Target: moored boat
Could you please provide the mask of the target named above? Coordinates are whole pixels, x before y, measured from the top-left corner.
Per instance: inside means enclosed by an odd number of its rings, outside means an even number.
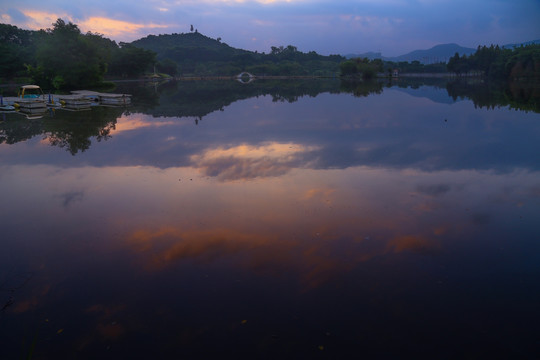
[[[2,95],[0,95],[0,111],[14,111],[15,109],[15,107],[6,103],[4,103],[4,100]]]
[[[19,90],[18,97],[24,99],[36,99],[41,98],[45,101],[45,95],[40,87],[41,86],[35,85],[22,85]]]

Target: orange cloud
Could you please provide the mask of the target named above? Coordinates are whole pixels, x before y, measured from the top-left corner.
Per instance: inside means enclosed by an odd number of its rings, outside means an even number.
[[[385,241],[372,241],[361,238],[334,238],[320,234],[307,238],[292,237],[280,232],[264,233],[248,233],[226,228],[184,231],[174,227],[166,227],[155,231],[139,230],[128,236],[126,241],[129,247],[141,256],[142,266],[150,271],[155,271],[176,263],[188,260],[205,264],[214,262],[220,259],[234,259],[235,266],[255,272],[262,272],[267,275],[283,276],[284,272],[298,279],[302,291],[315,288],[330,281],[337,276],[350,271],[360,263],[387,252],[384,245]]]
[[[226,148],[218,148],[209,150],[200,155],[194,155],[191,159],[194,164],[204,175],[216,177],[222,181],[249,179],[261,177],[272,177],[284,175],[292,169],[295,163],[303,154],[316,148],[289,143],[269,143],[260,146],[242,145]]]
[[[27,18],[31,19],[25,24],[21,24],[33,30],[38,30],[42,29],[51,28],[53,23],[55,23],[58,18],[69,19],[71,18],[65,13],[54,13],[42,11],[30,10],[23,10],[21,11]]]
[[[439,252],[441,248],[441,244],[436,240],[427,238],[422,236],[417,236],[409,235],[396,238],[389,243],[387,248],[397,253],[404,251],[410,251],[423,254],[433,254]]]
[[[31,20],[19,25],[35,30],[51,28],[58,18],[61,18],[77,24],[83,33],[89,31],[102,34],[108,37],[133,37],[138,35],[140,31],[145,29],[168,28],[168,25],[149,23],[137,23],[119,20],[103,17],[90,17],[84,20],[79,20],[72,18],[68,13],[63,13],[29,10],[23,10],[22,13]],[[11,18],[7,14],[2,14],[2,21],[10,22]]]
[[[121,132],[140,129],[150,127],[160,127],[164,126],[173,125],[174,123],[173,121],[169,121],[165,122],[161,121],[149,121],[145,119],[141,116],[133,115],[128,116],[122,115],[117,121],[115,125],[115,132]]]
[[[148,24],[142,24],[118,20],[102,17],[91,17],[79,23],[81,30],[95,32],[103,34],[107,36],[113,37],[126,36],[124,35],[137,34],[138,30],[145,29],[166,28],[169,26],[150,23]]]

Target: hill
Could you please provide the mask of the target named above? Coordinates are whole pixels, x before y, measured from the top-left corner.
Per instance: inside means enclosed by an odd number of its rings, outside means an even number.
[[[339,70],[339,63],[345,59],[338,55],[322,56],[313,51],[308,53],[300,52],[293,45],[276,47],[272,47],[269,54],[255,52],[234,48],[222,42],[220,38],[213,39],[197,32],[179,34],[153,35],[134,41],[130,45],[155,52],[159,61],[177,64],[178,72],[183,75],[234,75],[244,71],[250,72],[260,75],[279,75],[284,76],[335,75]]]
[[[511,49],[517,47],[531,45],[536,44],[540,44],[540,39],[536,39],[538,40],[534,40],[522,43],[510,44],[504,45],[503,48],[509,48]]]
[[[255,54],[249,51],[233,48],[217,39],[213,39],[198,32],[191,33],[156,35],[150,35],[146,37],[132,42],[131,45],[148,50],[154,51],[157,55],[158,60],[162,60],[168,58],[177,61],[182,61],[186,59],[196,59],[203,58],[209,61],[215,61],[230,60],[235,56],[247,54]]]
[[[408,62],[417,61],[423,64],[431,64],[441,62],[448,62],[449,59],[457,53],[461,56],[465,55],[469,56],[475,53],[477,49],[464,47],[454,43],[447,44],[441,44],[425,50],[415,50],[403,55],[392,57],[385,57],[379,52],[369,52],[358,54],[350,54],[344,55],[347,59],[354,58],[367,58],[371,60],[376,59],[381,59],[385,61],[399,62],[404,61]],[[521,43],[503,45],[502,48],[512,48],[534,44],[540,44],[540,39]]]
[[[397,57],[388,58],[389,61],[399,62],[404,61],[411,62],[416,60],[424,64],[428,64],[442,62],[448,62],[449,58],[453,56],[457,53],[461,55],[470,55],[476,52],[476,49],[463,47],[454,43],[444,44],[438,45],[426,50],[416,50]]]
[[[410,62],[414,61],[418,61],[423,64],[431,64],[441,62],[448,62],[449,58],[455,55],[456,52],[462,55],[469,55],[474,53],[477,49],[463,47],[454,43],[449,44],[444,44],[438,45],[426,50],[415,50],[406,54],[395,57],[385,57],[379,52],[371,52],[360,54],[349,54],[345,56],[348,58],[353,58],[358,57],[363,58],[365,57],[371,60],[376,59],[381,59],[385,61],[401,62],[402,61]]]

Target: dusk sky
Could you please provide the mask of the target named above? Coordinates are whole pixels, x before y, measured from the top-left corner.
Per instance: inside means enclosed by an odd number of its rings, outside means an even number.
[[[475,48],[480,45],[516,43],[540,39],[540,0],[253,0],[149,0],[145,1],[121,0],[94,0],[90,1],[52,0],[43,1],[27,0],[12,1],[0,0],[0,22],[15,25],[21,28],[34,30],[49,28],[58,17],[77,24],[83,32],[96,32],[114,40],[128,42],[152,34],[188,33],[191,25],[201,33],[213,38],[221,37],[222,41],[234,47],[269,53],[271,46],[292,45],[305,52],[312,50],[324,55],[333,54],[361,53],[371,51],[381,52],[385,56],[395,56],[419,49],[427,49],[438,44],[452,43]]]

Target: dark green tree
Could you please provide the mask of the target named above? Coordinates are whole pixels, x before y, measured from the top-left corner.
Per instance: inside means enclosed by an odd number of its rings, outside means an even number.
[[[167,58],[162,61],[161,61],[156,64],[156,68],[159,72],[167,74],[172,76],[176,76],[178,71],[178,64],[169,58]]]
[[[36,50],[35,43],[39,43],[39,37],[43,35],[43,31],[39,32],[20,29],[15,26],[7,24],[0,24],[0,78],[12,78],[18,76],[26,76],[26,65],[35,65],[35,54]]]
[[[40,85],[58,88],[71,88],[91,86],[100,84],[107,69],[105,59],[94,39],[82,35],[77,25],[70,22],[66,24],[63,19],[58,19],[53,25],[52,29],[47,29],[47,34],[38,47],[36,55],[37,68],[29,67],[30,73]]]
[[[114,52],[109,67],[111,75],[112,74],[124,77],[136,77],[144,74],[144,72],[149,70],[156,62],[156,55],[153,51],[142,49],[126,43],[120,43],[121,47]]]

